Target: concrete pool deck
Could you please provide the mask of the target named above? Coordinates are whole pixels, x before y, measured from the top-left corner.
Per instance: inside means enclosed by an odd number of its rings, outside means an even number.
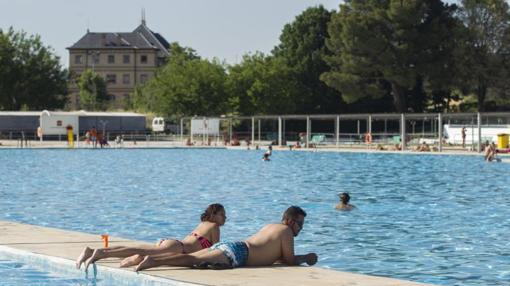
[[[238,269],[217,271],[211,270],[197,270],[179,267],[160,267],[141,272],[159,279],[163,278],[181,285],[270,285],[288,286],[301,285],[370,286],[408,286],[431,285],[389,278],[356,274],[352,273],[331,270],[315,267],[291,267],[275,265],[271,267],[239,268]],[[0,246],[47,256],[60,258],[72,261],[76,259],[86,245],[93,248],[102,247],[103,243],[99,234],[95,235],[18,223],[7,221],[0,221]],[[139,242],[115,237],[110,237],[110,246],[148,244],[143,242]],[[118,269],[120,259],[112,258],[97,262],[101,266]],[[132,272],[131,268],[123,269],[123,271]]]
[[[408,149],[404,151],[392,150],[376,150],[376,144],[369,147],[365,145],[341,145],[337,146],[331,145],[315,148],[309,148],[293,149],[292,152],[329,152],[352,153],[398,154],[434,155],[451,155],[484,156],[484,152],[480,152],[470,151],[466,148],[444,146],[442,152],[435,151],[425,152],[419,152]],[[225,146],[221,145],[215,146],[206,146],[202,145],[190,146],[185,146],[179,141],[139,141],[135,144],[131,141],[126,141],[121,148],[110,142],[111,146],[103,149],[196,149],[217,149],[240,150],[247,150],[247,146]],[[29,147],[19,148],[19,142],[15,140],[0,140],[0,149],[68,149],[67,142],[63,141],[30,141]],[[83,141],[74,149],[97,150],[103,150],[99,148],[94,149],[91,145],[86,145]],[[286,146],[279,147],[273,145],[273,151],[292,151]],[[499,153],[498,156],[505,158],[510,158],[510,153],[506,154]],[[260,145],[262,150],[267,149],[269,142],[266,144]],[[252,151],[255,149],[253,145],[249,147]]]

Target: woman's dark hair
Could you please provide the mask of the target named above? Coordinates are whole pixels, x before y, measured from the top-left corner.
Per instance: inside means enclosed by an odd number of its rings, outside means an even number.
[[[200,218],[202,222],[205,221],[210,221],[214,215],[221,211],[224,211],[224,209],[223,205],[216,203],[217,204],[212,204],[208,206],[206,210],[202,213]]]
[[[291,206],[285,211],[282,217],[282,221],[284,221],[288,219],[297,219],[300,215],[304,217],[307,215],[305,211],[298,206]]]

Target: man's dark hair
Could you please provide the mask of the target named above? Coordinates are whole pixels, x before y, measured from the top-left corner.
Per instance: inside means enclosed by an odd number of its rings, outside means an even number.
[[[306,217],[307,214],[306,213],[303,209],[298,206],[291,206],[285,211],[282,217],[282,221],[284,221],[288,219],[297,219],[300,215],[304,217]]]
[[[340,194],[340,198],[342,202],[342,203],[346,204],[349,203],[350,199],[350,195],[349,194],[344,192],[345,193]]]

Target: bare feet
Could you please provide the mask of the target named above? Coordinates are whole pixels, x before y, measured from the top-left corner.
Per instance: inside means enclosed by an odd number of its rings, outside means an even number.
[[[106,256],[103,250],[97,249],[93,251],[92,255],[87,261],[86,259],[85,266],[85,267],[86,272],[90,264],[95,262],[100,259],[105,258]]]
[[[120,262],[120,267],[128,267],[132,266],[137,265],[143,261],[144,257],[141,255],[135,254],[137,255],[133,255],[124,259]]]
[[[86,247],[82,252],[78,258],[76,262],[76,268],[79,269],[80,269],[82,263],[90,257],[93,253],[93,249]]]
[[[149,256],[145,256],[145,257],[141,263],[136,266],[134,270],[137,272],[142,270],[150,268],[155,266],[154,260]]]

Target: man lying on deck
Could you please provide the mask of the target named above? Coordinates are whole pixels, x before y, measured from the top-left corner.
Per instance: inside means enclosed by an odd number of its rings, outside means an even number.
[[[314,253],[309,253],[305,255],[295,255],[294,250],[294,237],[298,235],[303,227],[306,212],[299,207],[293,205],[287,209],[283,215],[281,224],[270,224],[265,226],[257,233],[249,238],[245,241],[217,243],[209,249],[204,249],[194,253],[188,254],[178,254],[146,256],[144,259],[135,269],[137,271],[164,265],[175,266],[220,269],[231,268],[245,266],[268,266],[278,261],[288,265],[298,265],[306,262],[309,265],[314,265],[317,261],[317,255]]]

